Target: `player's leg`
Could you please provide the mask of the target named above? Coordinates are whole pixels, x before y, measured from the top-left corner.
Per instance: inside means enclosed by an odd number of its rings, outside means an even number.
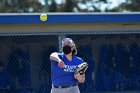
[[[51,93],[68,93],[67,90],[68,89],[62,88],[52,88],[51,91]]]
[[[68,91],[70,91],[67,93],[80,93],[79,87],[77,86],[73,86],[75,87],[70,87]]]

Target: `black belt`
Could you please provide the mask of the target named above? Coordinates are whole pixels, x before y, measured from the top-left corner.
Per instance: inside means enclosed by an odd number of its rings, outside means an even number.
[[[57,88],[69,88],[70,87],[77,86],[77,84],[73,85],[65,86],[58,86],[52,85],[52,87]]]

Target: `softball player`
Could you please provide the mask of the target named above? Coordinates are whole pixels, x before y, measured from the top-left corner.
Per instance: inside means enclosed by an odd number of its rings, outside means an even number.
[[[85,79],[85,75],[79,75],[78,77],[74,78],[74,73],[77,66],[78,65],[82,63],[83,61],[82,59],[74,55],[78,54],[76,49],[75,44],[71,38],[66,38],[62,40],[62,53],[55,52],[50,55],[51,63],[52,66],[51,67],[52,71],[51,69],[52,79],[52,86],[51,93],[80,93],[79,86],[78,88],[78,83],[83,83]]]

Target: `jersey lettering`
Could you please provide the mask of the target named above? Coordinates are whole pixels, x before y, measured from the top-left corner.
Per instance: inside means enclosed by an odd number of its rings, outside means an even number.
[[[78,65],[71,65],[73,66],[69,65],[65,65],[64,67],[64,71],[67,72],[75,72],[75,70],[77,66]]]

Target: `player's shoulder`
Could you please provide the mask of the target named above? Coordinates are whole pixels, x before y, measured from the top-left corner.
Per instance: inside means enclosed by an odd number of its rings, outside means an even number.
[[[59,55],[63,55],[63,53],[61,52],[54,52],[57,53]]]
[[[50,54],[50,57],[54,57],[59,56],[60,58],[63,54],[59,52],[54,52]]]
[[[60,52],[52,52],[54,53],[50,53],[53,54],[62,55],[62,53]]]
[[[74,56],[76,60],[83,62],[83,59],[77,56]]]

